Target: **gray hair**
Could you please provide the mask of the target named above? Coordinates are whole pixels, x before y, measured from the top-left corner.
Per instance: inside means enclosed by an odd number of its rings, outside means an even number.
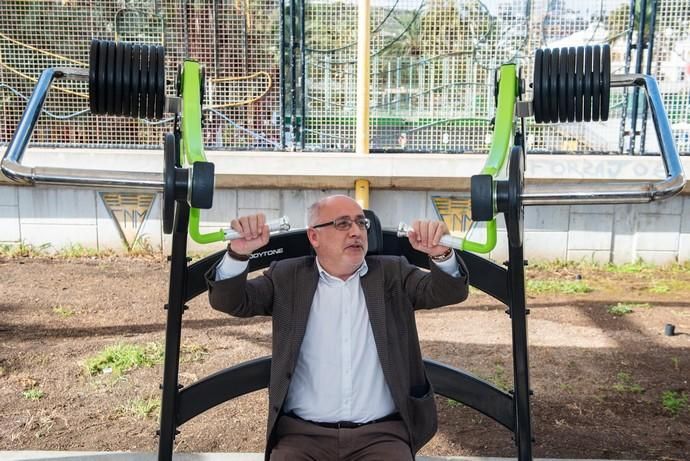
[[[322,203],[326,198],[322,198],[311,205],[307,210],[307,222],[308,226],[313,226],[317,224],[319,219],[320,210]]]

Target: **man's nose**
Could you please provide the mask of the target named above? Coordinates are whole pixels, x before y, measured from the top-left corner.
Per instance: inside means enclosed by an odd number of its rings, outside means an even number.
[[[350,235],[354,237],[356,236],[360,236],[367,231],[363,230],[357,223],[353,222],[350,228]]]

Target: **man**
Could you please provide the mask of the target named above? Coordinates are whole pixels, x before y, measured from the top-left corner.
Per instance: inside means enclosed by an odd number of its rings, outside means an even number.
[[[269,394],[266,460],[276,461],[291,460],[412,460],[414,455],[435,433],[437,425],[433,392],[424,370],[413,311],[454,304],[466,299],[468,291],[466,267],[452,250],[439,244],[441,237],[449,231],[440,221],[416,221],[409,235],[411,247],[429,255],[432,261],[430,272],[422,271],[398,256],[366,256],[368,222],[360,206],[348,196],[336,195],[319,200],[309,208],[307,236],[316,255],[274,262],[262,276],[247,281],[248,255],[269,242],[269,231],[262,213],[232,220],[231,227],[244,237],[232,241],[222,261],[207,274],[210,302],[213,308],[236,316],[273,315],[273,350]]]

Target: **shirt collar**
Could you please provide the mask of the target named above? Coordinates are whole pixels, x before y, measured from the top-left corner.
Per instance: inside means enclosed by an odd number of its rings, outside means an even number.
[[[318,270],[320,278],[325,281],[339,281],[344,282],[343,280],[328,273],[321,265],[319,261],[318,257],[316,257],[316,263]],[[345,282],[350,280],[356,276],[363,277],[368,271],[368,266],[365,259],[359,267]]]

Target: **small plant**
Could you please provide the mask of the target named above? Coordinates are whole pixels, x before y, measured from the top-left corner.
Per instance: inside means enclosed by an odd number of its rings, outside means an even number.
[[[527,291],[533,294],[551,293],[574,294],[591,292],[592,290],[587,284],[581,281],[553,280],[528,280],[526,286]]]
[[[205,357],[209,354],[208,350],[205,345],[197,344],[183,344],[180,349],[180,352],[182,356],[181,360],[185,362],[196,362],[203,361]]]
[[[671,360],[673,364],[674,369],[677,371],[679,371],[680,367],[679,366],[679,361],[678,357],[672,357]],[[2,376],[1,372],[0,375],[1,376]]]
[[[687,409],[688,400],[688,396],[684,393],[680,393],[676,391],[667,390],[663,392],[661,398],[662,408],[673,416],[677,415],[683,410]]]
[[[71,309],[67,307],[60,305],[59,305],[52,308],[53,313],[54,313],[63,318],[67,318],[73,316],[75,312]]]
[[[647,290],[651,292],[651,293],[660,294],[662,294],[667,293],[671,291],[671,287],[669,285],[662,282],[657,282]]]
[[[118,407],[117,413],[123,415],[129,415],[140,419],[144,419],[153,416],[160,407],[161,403],[160,398],[154,397],[156,398],[140,399],[133,399]]]
[[[451,398],[447,398],[446,401],[449,407],[462,407],[463,405],[462,403],[458,401]]]
[[[32,388],[26,390],[22,392],[23,397],[28,400],[35,401],[37,401],[44,397],[44,393],[40,388],[36,387],[32,387]]]
[[[100,256],[98,249],[93,248],[89,248],[77,243],[68,245],[60,249],[56,253],[56,257],[69,259],[70,258],[75,258],[96,257]]]
[[[0,245],[0,256],[11,258],[24,258],[41,257],[46,255],[48,247],[52,246],[48,243],[40,245],[29,244],[22,241],[17,244],[4,244]]]
[[[163,356],[163,349],[161,345],[157,343],[150,343],[145,346],[129,344],[117,344],[106,348],[86,361],[86,369],[89,375],[95,375],[101,373],[111,373],[115,376],[119,376],[128,371],[140,367],[151,367],[162,362]]]
[[[627,263],[618,265],[614,264],[608,264],[605,269],[609,272],[617,273],[638,274],[649,272],[654,270],[656,268],[654,266],[639,259],[633,263]]]
[[[647,309],[651,307],[648,303],[620,303],[620,302],[615,305],[610,306],[607,308],[607,312],[615,316],[621,316],[635,312],[634,309],[638,309],[645,308]]]
[[[640,393],[644,392],[644,388],[643,388],[638,384],[634,382],[631,375],[625,372],[619,372],[616,377],[618,381],[612,385],[613,389],[619,392],[624,393]]]

